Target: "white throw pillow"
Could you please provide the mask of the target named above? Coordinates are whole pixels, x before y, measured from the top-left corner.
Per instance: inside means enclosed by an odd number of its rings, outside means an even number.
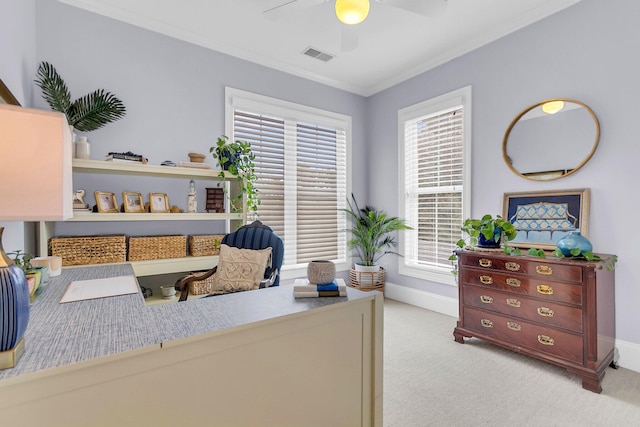
[[[266,267],[271,255],[272,248],[268,248],[260,250],[242,249],[221,244],[217,270],[213,278],[215,291],[213,292],[234,292],[258,289],[260,282],[264,277]]]

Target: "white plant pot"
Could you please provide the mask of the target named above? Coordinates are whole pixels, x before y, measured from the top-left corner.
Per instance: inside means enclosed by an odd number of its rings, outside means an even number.
[[[355,262],[354,267],[356,271],[365,272],[376,272],[380,270],[380,265],[376,264],[372,266],[365,266],[361,264]]]

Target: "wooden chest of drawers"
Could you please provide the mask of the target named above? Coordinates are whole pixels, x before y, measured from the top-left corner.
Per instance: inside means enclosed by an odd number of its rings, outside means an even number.
[[[477,337],[518,352],[558,365],[581,377],[583,388],[599,393],[602,389],[600,383],[609,364],[614,365],[615,318],[614,313],[614,273],[606,270],[600,263],[583,261],[508,255],[502,253],[463,250],[458,252],[459,296],[459,319],[454,332],[455,341],[463,343],[465,337]]]

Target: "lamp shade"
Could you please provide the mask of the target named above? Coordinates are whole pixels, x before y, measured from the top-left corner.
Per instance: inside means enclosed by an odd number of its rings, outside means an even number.
[[[63,113],[24,108],[12,105],[0,105],[0,220],[22,221],[63,220],[72,216],[72,149],[71,130]],[[28,324],[30,311],[30,293],[24,272],[5,254],[1,241],[3,230],[0,226],[0,369],[13,368],[25,349],[23,337]]]
[[[10,105],[0,105],[0,192],[0,220],[21,221],[62,220],[72,217],[72,147],[71,132],[65,115],[58,112],[31,109]]]
[[[368,14],[370,6],[369,0],[336,0],[335,7],[336,17],[342,22],[346,24],[353,25],[358,24],[365,20]]]

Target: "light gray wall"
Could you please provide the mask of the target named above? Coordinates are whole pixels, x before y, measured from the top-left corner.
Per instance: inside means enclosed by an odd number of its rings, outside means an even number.
[[[352,116],[353,120],[353,150],[361,151],[365,144],[365,98],[181,41],[50,0],[37,0],[37,60],[51,62],[67,83],[74,99],[100,87],[114,93],[127,107],[127,117],[87,135],[91,144],[91,158],[101,160],[108,151],[131,151],[145,155],[151,163],[157,164],[165,160],[188,161],[188,152],[208,153],[218,136],[224,133],[224,91],[227,86]],[[167,192],[171,204],[186,205],[187,184],[174,180],[155,192]],[[74,234],[100,231],[107,225],[87,224],[56,224],[55,234]],[[353,191],[360,194],[366,192],[366,164],[355,162],[351,171],[353,178]],[[88,193],[85,202],[93,203],[93,190],[114,191],[104,188],[104,177],[84,177],[81,184]],[[147,192],[151,184],[137,179],[127,191]],[[134,234],[147,234],[152,224],[138,224]],[[42,108],[49,108],[40,97],[36,104]],[[125,223],[119,231],[132,233]],[[201,192],[205,184],[196,183]],[[121,185],[114,181],[112,189]]]
[[[640,310],[640,273],[633,267],[640,265],[640,256],[637,250],[638,231],[633,227],[640,204],[637,188],[640,145],[637,141],[636,95],[640,70],[639,46],[640,34],[637,18],[640,14],[640,2],[632,0],[584,0],[566,10],[374,96],[369,99],[368,122],[370,139],[369,202],[394,214],[398,213],[396,198],[388,196],[397,193],[397,110],[424,100],[468,85],[472,86],[472,191],[471,214],[475,218],[487,213],[502,213],[502,198],[504,192],[591,188],[589,235],[596,252],[618,254],[619,260],[616,270],[616,299],[617,339],[640,344]],[[600,121],[602,133],[599,147],[590,162],[574,175],[557,181],[543,182],[529,181],[512,174],[501,158],[501,143],[508,124],[523,109],[536,102],[553,97],[566,97],[580,100],[592,108]],[[388,281],[451,297],[456,297],[456,288],[400,276],[394,259],[388,266]]]
[[[33,93],[31,73],[36,60],[36,51],[35,0],[0,0],[0,78],[22,106],[31,106]],[[4,250],[8,252],[19,250],[34,252],[35,246],[33,240],[34,230],[31,224],[13,221],[11,222],[0,222],[0,226],[6,227],[2,239]],[[0,173],[0,177],[4,178]]]

